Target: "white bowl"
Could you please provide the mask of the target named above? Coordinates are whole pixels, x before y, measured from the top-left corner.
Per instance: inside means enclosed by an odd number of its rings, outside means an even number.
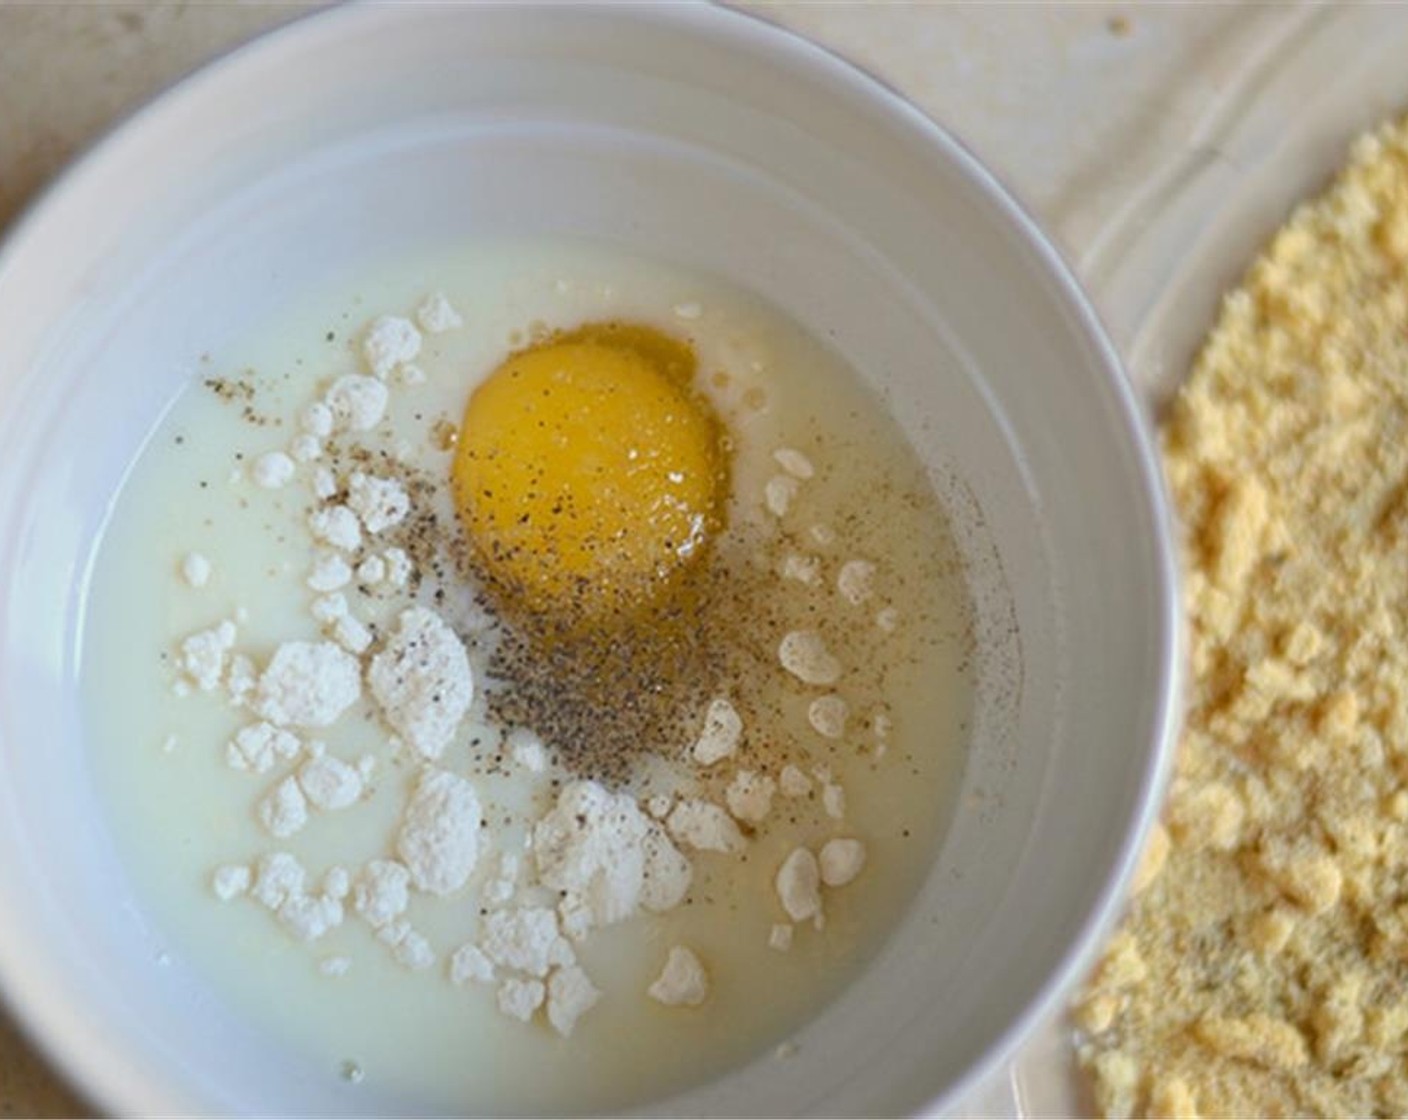
[[[329,1090],[228,1008],[162,944],[111,850],[88,770],[75,695],[86,576],[110,501],[141,441],[208,349],[255,329],[280,303],[388,257],[493,232],[583,234],[719,274],[765,295],[835,347],[884,391],[963,529],[980,632],[979,696],[957,815],[906,918],[859,979],[800,1033],[788,1061],[766,1056],[686,1095],[645,1105],[652,1114],[885,1114],[939,1109],[1005,1057],[1078,974],[1118,905],[1140,835],[1154,813],[1176,714],[1177,606],[1164,499],[1145,428],[1095,315],[1049,244],[992,178],[944,132],[870,79],[813,46],[751,18],[708,7],[557,8],[387,5],[343,8],[299,22],[206,69],[139,114],[72,169],[15,231],[0,259],[0,560],[6,575],[0,625],[0,982],[14,1009],[52,1056],[97,1103],[116,1112],[413,1113],[422,1107],[352,1086]]]

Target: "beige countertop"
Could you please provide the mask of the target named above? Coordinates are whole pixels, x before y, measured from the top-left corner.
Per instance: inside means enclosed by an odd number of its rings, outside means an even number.
[[[1185,151],[1219,105],[1243,58],[1298,17],[1294,7],[1112,4],[813,4],[743,4],[830,46],[888,81],[959,135],[1024,200],[1080,270],[1090,273],[1105,230],[1138,205],[1145,187],[1175,152]],[[76,3],[0,1],[0,231],[69,160],[126,113],[178,77],[234,44],[318,5],[303,3]],[[0,1014],[0,1116],[58,1116],[88,1111]]]

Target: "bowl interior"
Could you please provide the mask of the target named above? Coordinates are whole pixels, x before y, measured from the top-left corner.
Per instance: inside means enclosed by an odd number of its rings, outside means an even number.
[[[0,982],[35,1033],[100,1104],[122,1111],[412,1113],[417,1103],[311,1086],[298,1062],[224,1007],[199,977],[171,959],[108,846],[82,743],[75,682],[87,566],[125,468],[205,351],[256,329],[284,303],[391,258],[505,234],[585,236],[722,275],[763,295],[832,345],[883,392],[948,503],[962,539],[978,616],[979,692],[957,812],[911,912],[858,982],[801,1032],[785,1061],[772,1055],[651,1110],[654,1114],[895,1113],[937,1107],[1008,1052],[1077,967],[1111,910],[1131,861],[1131,837],[1148,818],[1171,716],[1174,605],[1163,511],[1150,456],[1104,337],[1053,255],[982,170],[953,143],[869,80],[810,46],[747,18],[708,8],[611,10],[368,6],[308,19],[210,69],[143,113],[81,163],[18,231],[0,262],[0,418],[7,452],[0,484],[0,559],[7,573],[0,616],[0,846]]]

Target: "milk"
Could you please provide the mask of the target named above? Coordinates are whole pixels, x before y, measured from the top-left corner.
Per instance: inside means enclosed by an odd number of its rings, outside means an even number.
[[[83,690],[93,769],[136,895],[177,954],[193,963],[224,998],[306,1060],[309,1077],[354,1077],[404,1095],[409,1110],[553,1113],[620,1110],[683,1089],[775,1048],[855,978],[897,923],[937,850],[957,783],[971,702],[969,602],[941,505],[883,401],[836,356],[757,297],[710,278],[585,243],[516,242],[467,246],[438,258],[395,263],[340,290],[314,293],[240,348],[210,355],[204,373],[172,402],[122,483],[94,565],[83,632]],[[819,583],[776,577],[780,609],[812,610],[833,626],[860,695],[838,740],[820,736],[807,718],[811,698],[782,673],[749,684],[778,712],[766,733],[812,778],[808,797],[778,796],[744,857],[696,853],[690,904],[594,932],[577,954],[603,996],[568,1039],[499,1014],[492,986],[450,984],[447,959],[474,932],[482,887],[503,852],[521,853],[531,821],[551,803],[554,774],[482,765],[504,735],[476,706],[442,761],[476,783],[489,820],[481,869],[458,900],[413,896],[409,917],[437,952],[434,969],[407,972],[354,916],[314,945],[298,943],[249,900],[216,901],[209,884],[217,866],[287,849],[315,874],[387,856],[417,766],[394,751],[369,699],[320,737],[336,756],[376,758],[370,797],[352,809],[317,815],[299,835],[277,842],[258,823],[253,808],[287,768],[256,776],[229,768],[224,743],[251,718],[215,694],[175,695],[171,655],[183,636],[227,618],[241,618],[237,648],[263,663],[281,642],[319,637],[309,610],[308,467],[286,488],[265,491],[251,479],[251,463],[294,438],[298,413],[335,375],[359,371],[358,333],[378,313],[408,314],[431,291],[445,292],[465,326],[425,338],[422,385],[393,387],[387,434],[373,442],[448,480],[444,433],[458,422],[474,384],[537,332],[607,317],[641,321],[692,339],[699,357],[700,383],[727,424],[734,444],[731,547],[741,563],[780,564],[787,553],[816,559]],[[772,884],[779,865],[799,844],[818,849],[831,836],[857,837],[867,846],[866,868],[852,884],[825,892],[823,926],[797,925],[787,952],[768,946],[774,924],[786,921]],[[690,946],[708,968],[710,993],[701,1008],[666,1008],[645,995],[675,943]],[[782,542],[763,499],[781,448],[805,448],[817,474],[799,487]],[[847,560],[876,562],[876,597],[853,606],[834,587]],[[408,597],[349,598],[365,620],[390,622]],[[641,767],[631,790],[645,797],[680,768],[677,760]],[[209,582],[194,589],[179,574],[192,549],[211,561]],[[253,384],[252,399],[231,401],[202,380]],[[845,791],[842,820],[828,814],[822,778]],[[754,760],[775,778],[785,757],[774,745]],[[318,962],[343,955],[353,963],[345,975],[324,975]],[[485,671],[488,649],[471,648],[476,670]]]

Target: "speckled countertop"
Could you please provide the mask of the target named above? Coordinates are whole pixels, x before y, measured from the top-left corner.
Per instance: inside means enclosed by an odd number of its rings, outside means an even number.
[[[1246,53],[1297,16],[1293,7],[1111,4],[749,4],[742,5],[828,45],[888,81],[959,135],[1023,199],[1080,270],[1087,268],[1104,229],[1137,202],[1141,187],[1174,154],[1187,148]],[[0,232],[68,160],[121,117],[176,78],[229,47],[317,6],[309,3],[65,3],[60,0],[0,0]],[[0,1116],[60,1116],[89,1111],[0,1012]],[[1000,1093],[971,1111],[1001,1114]]]

